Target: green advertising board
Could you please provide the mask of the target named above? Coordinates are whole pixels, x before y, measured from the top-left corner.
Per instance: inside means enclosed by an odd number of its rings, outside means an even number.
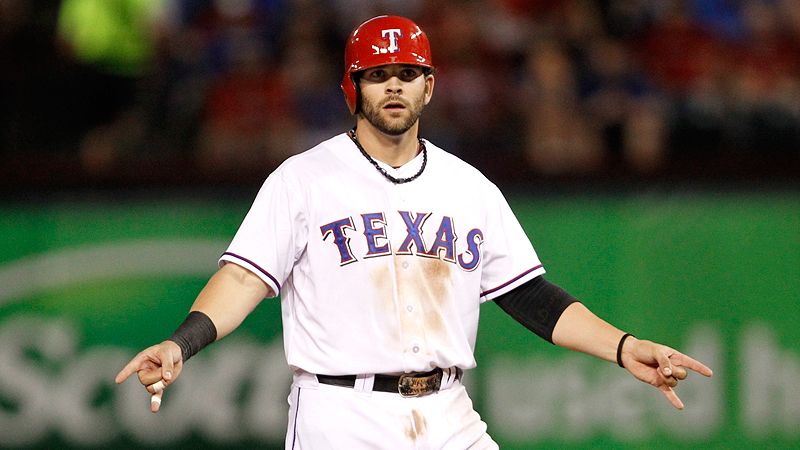
[[[693,376],[678,387],[687,409],[676,412],[657,391],[632,379],[617,366],[555,347],[528,332],[491,303],[483,306],[477,348],[478,367],[464,377],[475,403],[501,448],[672,448],[676,446],[712,448],[800,447],[800,334],[800,309],[795,305],[800,289],[800,196],[795,192],[753,193],[704,193],[654,193],[581,196],[510,196],[511,203],[548,270],[548,277],[584,301],[594,312],[629,332],[677,347],[712,366],[714,379]],[[249,207],[250,199],[160,197],[156,199],[77,199],[0,205],[0,440],[0,448],[283,448],[290,377],[282,349],[279,300],[265,300],[235,333],[190,360],[179,381],[166,393],[161,413],[149,413],[149,398],[135,380],[115,386],[113,376],[138,350],[164,339],[182,321],[193,299],[216,268],[216,262]]]

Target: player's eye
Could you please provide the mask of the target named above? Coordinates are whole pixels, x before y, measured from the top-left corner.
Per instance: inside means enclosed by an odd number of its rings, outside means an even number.
[[[396,76],[400,80],[404,82],[408,82],[412,81],[418,77],[423,73],[421,69],[412,66],[408,67],[403,67],[398,70],[389,70],[378,68],[367,70],[362,77],[367,81],[377,83],[382,83]]]
[[[407,82],[412,81],[422,74],[422,72],[415,68],[405,68],[400,71],[399,77],[402,81]]]
[[[381,69],[376,69],[366,72],[366,78],[370,81],[380,82],[385,80],[387,78],[387,74],[385,70]]]

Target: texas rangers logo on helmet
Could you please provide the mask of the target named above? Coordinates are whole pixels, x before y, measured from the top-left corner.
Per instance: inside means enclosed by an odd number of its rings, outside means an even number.
[[[385,38],[388,34],[389,42],[389,47],[379,47],[376,45],[372,45],[372,49],[375,51],[374,55],[389,53],[395,53],[400,50],[397,44],[398,37],[402,37],[402,33],[401,29],[393,28],[395,29],[387,29],[381,30],[381,36]]]
[[[433,70],[434,66],[431,60],[431,51],[427,36],[414,22],[404,17],[396,16],[378,16],[363,23],[354,30],[348,39],[345,49],[344,68],[341,85],[349,111],[354,115],[358,109],[358,87],[354,77],[360,71],[388,64],[403,64],[419,66]]]

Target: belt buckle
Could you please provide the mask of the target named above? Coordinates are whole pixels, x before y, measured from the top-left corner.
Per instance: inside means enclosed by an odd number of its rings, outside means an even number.
[[[428,395],[438,390],[440,386],[442,377],[442,373],[438,370],[436,373],[426,376],[416,376],[412,374],[401,374],[398,381],[398,393],[403,397],[410,398]]]

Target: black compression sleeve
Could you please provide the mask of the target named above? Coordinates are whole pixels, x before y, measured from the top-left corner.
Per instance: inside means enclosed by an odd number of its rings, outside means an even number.
[[[547,341],[552,343],[552,333],[557,322],[564,310],[571,304],[578,301],[568,293],[556,285],[545,280],[543,276],[539,276],[493,300],[502,309],[517,321]]]
[[[214,324],[206,314],[198,311],[191,311],[186,318],[169,339],[175,342],[181,348],[183,362],[185,362],[192,356],[209,344],[215,341],[217,337],[217,330]]]

